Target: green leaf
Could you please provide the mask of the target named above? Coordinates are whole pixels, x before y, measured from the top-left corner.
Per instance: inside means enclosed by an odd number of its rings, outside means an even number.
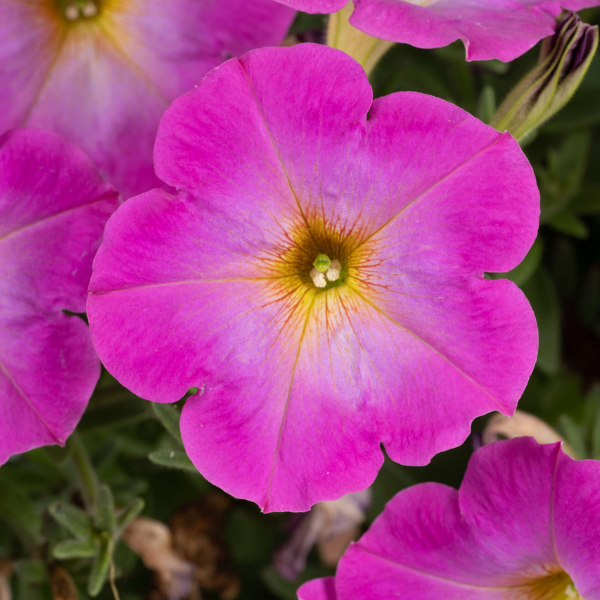
[[[22,489],[6,477],[0,475],[0,517],[8,523],[27,545],[34,546],[39,542],[42,526],[42,521],[40,512],[35,505],[23,491]]]
[[[48,510],[55,520],[79,538],[86,540],[91,539],[93,532],[93,525],[90,517],[82,510],[72,505],[62,502],[57,502],[50,505]]]
[[[588,457],[586,448],[584,432],[583,432],[582,428],[577,425],[570,416],[564,414],[560,416],[558,427],[563,434],[565,439],[571,446],[580,460]]]
[[[53,552],[54,557],[60,560],[76,558],[87,558],[92,557],[96,554],[97,548],[93,540],[89,539],[90,540],[66,540],[59,543],[54,547]]]
[[[100,547],[91,571],[88,583],[88,594],[93,597],[97,596],[100,592],[106,580],[110,566],[112,549],[112,539],[108,534],[104,534],[101,538],[100,543]]]
[[[98,529],[107,531],[112,534],[116,528],[116,519],[113,495],[110,489],[107,485],[103,484],[100,487],[97,499],[95,524]]]
[[[552,217],[547,222],[555,229],[570,236],[583,239],[589,237],[589,232],[587,226],[573,213],[569,210],[568,210]]]
[[[117,519],[117,525],[119,530],[125,529],[130,522],[134,519],[143,511],[145,504],[144,500],[140,498],[136,498],[124,509],[118,514]]]
[[[170,468],[183,470],[198,473],[197,469],[195,467],[185,452],[181,450],[172,450],[162,449],[151,453],[148,458],[154,463],[158,465]]]
[[[561,323],[560,306],[556,289],[553,281],[544,268],[540,268],[536,272],[522,288],[533,308],[537,321],[539,333],[539,349],[537,361],[537,366],[545,373],[551,375],[557,373],[560,365],[561,343]]]
[[[173,406],[168,404],[156,403],[152,403],[152,409],[155,415],[165,428],[179,443],[183,445],[181,436],[179,423],[180,419],[180,412]]]

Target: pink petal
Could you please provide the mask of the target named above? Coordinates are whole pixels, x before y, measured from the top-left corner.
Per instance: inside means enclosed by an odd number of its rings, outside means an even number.
[[[554,33],[556,16],[565,8],[575,10],[598,5],[598,0],[492,0],[474,3],[469,0],[441,0],[414,2],[399,0],[355,0],[356,8],[350,19],[351,24],[363,32],[382,39],[409,44],[422,48],[432,48],[443,47],[461,38],[466,48],[467,60],[482,60],[497,59],[508,62],[529,50],[541,39]],[[315,0],[276,0],[279,2],[309,13],[331,13],[340,9],[345,2]]]
[[[441,485],[430,483],[418,485],[401,492],[390,502],[365,535],[349,549],[340,562],[336,576],[337,594],[343,598],[378,600],[408,594],[413,600],[496,599],[501,600],[533,599],[531,583],[553,572],[564,570],[571,576],[582,596],[591,600],[598,598],[598,530],[600,519],[594,510],[598,507],[598,464],[575,463],[563,454],[559,444],[540,446],[530,437],[487,445],[473,455],[459,492]]]
[[[332,576],[328,578],[319,579],[303,584],[298,591],[298,600],[336,600],[337,598],[335,587],[335,580]]]
[[[154,174],[152,150],[160,117],[172,100],[195,85],[206,72],[231,56],[241,54],[255,47],[279,44],[294,17],[293,11],[267,0],[220,0],[216,2],[199,2],[195,0],[132,0],[125,3],[106,4],[101,7],[99,16],[89,22],[67,24],[53,3],[4,3],[0,10],[0,84],[5,92],[0,99],[0,132],[10,128],[27,126],[53,130],[82,147],[126,197],[163,185]]]
[[[593,460],[575,461],[561,452],[559,456],[555,479],[554,510],[554,537],[556,553],[562,566],[571,577],[581,597],[587,600],[600,600],[600,462]]]
[[[117,193],[102,180],[90,161],[77,149],[49,133],[23,130],[11,132],[0,138],[0,332],[0,465],[10,456],[46,444],[63,443],[73,430],[86,406],[100,372],[99,361],[93,349],[87,326],[80,318],[66,315],[61,311],[84,312],[92,260],[101,238],[105,221],[118,204]]]
[[[158,175],[180,191],[177,197],[156,191],[127,202],[110,221],[95,264],[88,309],[95,345],[106,366],[121,382],[141,396],[159,402],[175,401],[194,385],[203,391],[188,401],[182,416],[182,433],[188,454],[205,477],[231,494],[257,502],[265,510],[306,510],[314,503],[368,487],[382,462],[382,441],[394,459],[411,464],[424,464],[437,452],[462,443],[474,417],[496,409],[511,413],[533,369],[538,344],[532,309],[512,282],[482,280],[484,270],[509,270],[523,258],[536,235],[540,201],[532,171],[516,143],[446,102],[417,94],[399,94],[373,103],[369,121],[372,93],[363,70],[344,53],[307,43],[290,49],[264,49],[226,63],[207,76],[199,87],[176,101],[161,122],[155,152]],[[307,230],[307,222],[350,238],[356,260],[348,284],[321,295],[276,265],[295,247],[294,235]]]

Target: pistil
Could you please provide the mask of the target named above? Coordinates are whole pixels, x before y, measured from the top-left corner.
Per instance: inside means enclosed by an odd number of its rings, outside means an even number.
[[[325,288],[327,284],[327,281],[333,282],[339,279],[342,266],[339,260],[335,259],[332,262],[326,254],[319,254],[313,263],[314,267],[311,271],[310,275],[316,287],[321,288]]]

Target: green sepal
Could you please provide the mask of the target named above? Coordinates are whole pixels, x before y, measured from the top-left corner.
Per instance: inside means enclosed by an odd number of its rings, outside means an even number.
[[[117,527],[119,531],[125,529],[130,522],[138,516],[143,510],[145,506],[145,501],[141,498],[136,498],[117,515]]]
[[[49,506],[48,510],[52,516],[57,522],[79,538],[87,540],[92,538],[93,530],[93,524],[91,518],[82,510],[74,506],[64,502],[55,502]]]
[[[197,469],[195,467],[185,452],[181,450],[171,450],[163,449],[152,452],[148,457],[150,461],[158,465],[170,468],[183,470],[191,472],[198,473]]]
[[[106,532],[101,535],[99,549],[93,564],[88,583],[88,594],[93,597],[97,596],[100,592],[105,582],[110,568],[112,548],[112,537]]]
[[[95,523],[96,527],[100,530],[107,531],[112,534],[116,528],[116,519],[114,501],[110,488],[104,484],[100,486],[97,499]]]
[[[54,547],[53,552],[54,557],[60,560],[79,558],[88,558],[93,557],[96,553],[97,547],[93,540],[89,539],[90,540],[66,540],[59,543]]]
[[[156,403],[152,403],[152,408],[153,412],[157,418],[165,428],[179,443],[183,445],[180,430],[180,415],[178,410],[174,407],[168,404]]]

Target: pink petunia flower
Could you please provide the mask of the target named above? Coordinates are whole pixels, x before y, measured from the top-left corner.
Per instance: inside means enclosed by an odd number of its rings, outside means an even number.
[[[87,325],[78,316],[68,316],[62,312],[84,313],[93,257],[101,239],[106,220],[119,204],[118,195],[101,177],[91,162],[79,149],[66,143],[53,133],[31,130],[15,130],[0,137],[0,466],[12,455],[47,444],[63,444],[81,417],[100,374],[100,362],[93,348]]]
[[[301,587],[297,596],[302,600],[387,600],[391,598],[418,600],[600,600],[600,463],[592,460],[576,462],[563,452],[559,443],[541,446],[532,438],[518,438],[483,447],[473,455],[459,491],[437,483],[420,484],[401,492],[392,499],[364,536],[350,547],[339,563],[335,579],[316,580]]]
[[[537,351],[537,328],[525,295],[509,280],[484,280],[484,271],[507,271],[521,261],[537,234],[539,195],[532,170],[516,142],[445,101],[415,93],[399,93],[375,100],[363,69],[346,54],[323,46],[304,44],[291,48],[260,49],[212,70],[197,89],[178,99],[161,120],[155,152],[157,174],[180,192],[175,196],[158,189],[126,202],[110,221],[94,265],[88,309],[94,344],[108,370],[137,395],[158,402],[174,402],[193,385],[201,389],[183,408],[181,427],[185,448],[202,475],[231,494],[257,502],[264,511],[304,511],[315,503],[369,487],[383,461],[381,442],[392,459],[410,465],[425,465],[434,454],[464,442],[473,418],[493,410],[512,413],[533,368]]]
[[[497,59],[507,62],[513,60],[530,49],[542,38],[552,35],[555,30],[555,20],[563,8],[576,11],[600,4],[599,0],[479,0],[475,2],[471,0],[354,0],[356,6],[350,20],[352,26],[372,36],[421,48],[433,48],[442,47],[460,39],[465,45],[467,61]],[[338,11],[346,5],[349,0],[274,0],[280,3],[310,13],[330,13]]]
[[[280,44],[295,14],[292,10],[267,0],[63,0],[0,1],[0,134],[13,127],[33,127],[55,131],[84,150],[108,176],[125,198],[162,185],[153,172],[152,151],[160,117],[174,99],[194,86],[208,71],[227,59],[261,46]]]

